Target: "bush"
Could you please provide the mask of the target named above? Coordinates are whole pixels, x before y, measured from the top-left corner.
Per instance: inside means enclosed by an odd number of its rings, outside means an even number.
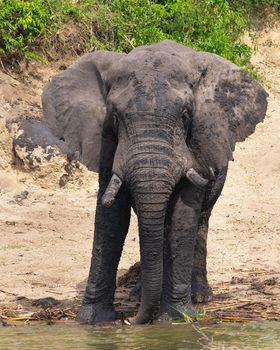
[[[192,0],[171,0],[161,1],[143,0],[140,2],[136,0],[108,0],[103,2],[116,14],[116,20],[115,24],[116,32],[116,40],[115,45],[117,50],[122,51],[129,51],[132,47],[157,42],[166,38],[172,39],[178,42],[196,49],[212,52],[220,55],[245,68],[249,63],[251,55],[251,51],[249,47],[241,42],[241,37],[247,28],[247,22],[243,12],[231,8],[226,0],[206,0],[202,1]]]
[[[61,28],[71,22],[77,27],[82,38],[75,40],[76,45],[82,46],[79,53],[94,49],[106,49],[129,52],[133,47],[145,44],[154,43],[166,38],[173,39],[180,43],[187,45],[199,50],[204,50],[218,54],[230,60],[244,68],[249,68],[251,49],[241,42],[241,37],[248,28],[248,13],[267,6],[280,7],[279,0],[169,0],[40,0],[0,0],[0,56],[6,60],[12,58],[21,59],[40,58],[37,53],[43,42],[50,42]]]
[[[115,44],[118,51],[123,51],[128,52],[134,47],[145,44],[155,43],[167,38],[172,38],[172,35],[166,33],[165,22],[166,20],[167,8],[164,4],[159,4],[155,1],[149,0],[142,0],[141,2],[137,0],[110,0],[108,1],[104,1],[115,15],[115,22],[114,24],[116,36],[115,40]]]
[[[274,21],[279,18],[280,4],[280,0],[228,0],[229,4],[234,10],[238,8],[238,9],[243,11],[244,15],[247,19],[248,26],[255,28],[261,28]]]
[[[51,19],[51,16],[46,6],[44,6],[42,0],[27,1],[7,0],[0,1],[0,55],[11,59],[15,57],[20,58],[27,58],[38,57],[31,49],[34,42],[37,38],[46,33],[47,27]]]
[[[242,7],[246,12],[249,12],[257,14],[260,10],[262,13],[264,9],[268,8],[278,10],[280,9],[280,1],[278,0],[229,0],[230,5],[234,8],[238,8]]]
[[[186,0],[179,0],[175,1],[170,1],[168,19],[166,22],[168,31],[176,41],[199,50],[212,52],[222,56],[230,60],[239,65],[244,66],[249,62],[251,51],[249,47],[241,42],[241,37],[247,29],[247,24],[243,14],[237,10],[233,11],[225,0],[208,0],[202,1]]]

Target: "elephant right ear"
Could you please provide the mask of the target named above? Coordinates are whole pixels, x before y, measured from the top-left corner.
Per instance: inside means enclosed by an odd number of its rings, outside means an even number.
[[[268,95],[261,85],[238,67],[222,58],[216,55],[207,53],[198,53],[200,59],[203,58],[201,62],[201,67],[204,67],[201,77],[194,90],[196,104],[196,108],[192,124],[192,134],[190,142],[192,150],[200,163],[206,167],[219,170],[226,166],[229,160],[233,160],[233,153],[236,142],[244,141],[246,137],[253,133],[257,124],[263,121],[266,113]]]
[[[100,51],[85,55],[60,74],[54,77],[46,86],[43,91],[42,98],[43,111],[46,122],[54,135],[59,139],[65,142],[69,149],[92,171],[98,172],[99,168],[99,161],[102,135],[103,123],[107,113],[105,100],[106,98],[106,88],[104,80],[113,63],[119,60],[123,55],[104,51]]]

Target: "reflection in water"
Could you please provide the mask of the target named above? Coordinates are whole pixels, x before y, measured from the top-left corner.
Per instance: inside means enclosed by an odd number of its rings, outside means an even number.
[[[280,323],[276,322],[267,322],[244,324],[224,324],[207,327],[202,327],[192,324],[183,324],[175,325],[167,324],[150,326],[152,325],[128,327],[104,328],[100,329],[89,326],[81,326],[75,323],[56,323],[55,325],[49,326],[43,323],[34,323],[28,326],[20,325],[8,328],[0,328],[0,349],[13,349],[27,350],[38,349],[43,350],[48,349],[57,350],[61,349],[98,350],[117,350],[121,349],[134,350],[156,350],[160,349],[165,350],[187,350],[205,349],[218,350],[267,349],[280,350]]]

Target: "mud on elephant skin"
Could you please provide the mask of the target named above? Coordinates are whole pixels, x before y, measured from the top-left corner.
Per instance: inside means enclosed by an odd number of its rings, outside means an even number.
[[[68,148],[79,153],[80,158],[91,170],[99,172],[99,191],[96,212],[94,240],[91,265],[85,294],[77,319],[90,324],[116,319],[116,313],[113,304],[116,281],[116,272],[129,225],[131,207],[138,216],[140,243],[142,292],[141,304],[137,314],[131,321],[135,323],[146,323],[158,318],[176,318],[185,313],[192,314],[191,297],[196,301],[208,300],[211,296],[206,273],[206,241],[210,212],[222,189],[225,180],[228,161],[232,159],[235,143],[243,140],[254,131],[257,123],[264,121],[267,105],[267,94],[264,89],[237,66],[214,54],[196,51],[171,41],[167,40],[155,45],[138,47],[127,54],[99,51],[85,55],[63,72],[52,79],[43,92],[43,107],[46,122],[56,137],[64,140]]]

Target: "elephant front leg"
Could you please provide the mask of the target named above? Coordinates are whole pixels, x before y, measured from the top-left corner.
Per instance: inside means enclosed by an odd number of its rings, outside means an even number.
[[[208,301],[212,300],[213,296],[212,290],[208,282],[207,277],[207,240],[210,212],[210,210],[206,212],[203,212],[200,218],[199,222],[198,231],[196,239],[194,255],[194,259],[192,275],[192,286],[191,284],[192,301],[195,303],[209,302]]]
[[[209,225],[209,221],[212,210],[219,197],[220,196],[224,186],[227,174],[228,169],[227,165],[216,174],[216,178],[214,182],[210,185],[206,191],[203,201],[202,205],[202,209],[199,221],[197,238],[196,239],[194,255],[194,260],[192,276],[192,298],[193,302],[197,303],[206,302],[212,300],[213,296],[212,290],[208,282],[207,277],[207,240]]]
[[[166,228],[164,258],[164,276],[160,315],[161,318],[182,318],[186,315],[193,317],[194,313],[191,302],[191,280],[193,261],[194,248],[199,218],[203,196],[203,191],[196,188],[188,182],[184,182],[177,195],[171,202],[172,207],[167,217]]]
[[[124,242],[128,229],[130,217],[130,201],[129,196],[124,188],[121,189],[115,202],[110,208],[105,208],[101,203],[101,198],[106,188],[106,185],[99,190],[96,213],[94,238],[91,265],[85,293],[83,301],[78,313],[76,320],[83,323],[93,324],[111,321],[116,319],[116,313],[113,305],[114,295],[116,287],[116,277],[117,269],[123,247]]]

